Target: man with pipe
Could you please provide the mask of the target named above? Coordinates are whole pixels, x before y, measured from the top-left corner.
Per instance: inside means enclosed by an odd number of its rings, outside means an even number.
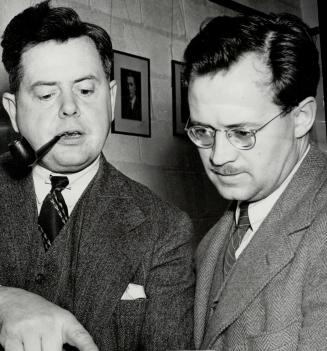
[[[2,41],[4,65],[9,74],[10,92],[3,94],[3,103],[15,131],[25,138],[13,145],[13,156],[5,154],[0,159],[0,343],[5,351],[57,351],[74,346],[82,351],[109,350],[153,350],[191,348],[194,281],[191,264],[192,256],[190,243],[191,229],[190,220],[184,213],[160,200],[146,188],[124,176],[107,162],[101,152],[109,131],[115,103],[116,83],[109,80],[112,61],[112,50],[110,38],[102,28],[82,21],[72,9],[60,7],[52,8],[47,0],[15,16],[5,30]],[[37,153],[26,150],[26,144]],[[22,166],[24,158],[28,166]]]

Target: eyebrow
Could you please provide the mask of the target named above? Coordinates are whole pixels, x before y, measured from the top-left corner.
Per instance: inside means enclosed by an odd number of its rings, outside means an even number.
[[[247,127],[250,128],[249,123],[245,122],[240,122],[242,123],[228,125],[223,128],[218,128],[221,129],[230,129],[239,128],[243,128]],[[199,122],[195,120],[193,122],[190,118],[190,122],[191,126],[198,125],[205,127],[209,127],[214,129],[218,129],[211,125]]]
[[[36,82],[32,84],[32,88],[39,86],[56,86],[57,84],[57,82],[55,81],[43,81],[39,80],[41,81],[36,81]],[[87,80],[93,80],[98,81],[98,79],[96,76],[92,75],[88,75],[77,79],[73,81],[74,84]]]
[[[88,75],[88,76],[83,77],[73,81],[75,82],[73,83],[78,83],[85,80],[92,80],[99,81],[99,80],[96,76],[92,75]]]

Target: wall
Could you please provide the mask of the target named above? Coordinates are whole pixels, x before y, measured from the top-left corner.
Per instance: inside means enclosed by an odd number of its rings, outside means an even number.
[[[316,119],[314,127],[312,131],[312,136],[322,151],[327,152],[326,123],[324,103],[323,92],[323,80],[321,79],[319,83],[317,95],[317,102],[318,106]],[[318,8],[316,0],[301,0],[300,4],[301,6],[303,20],[312,28],[319,26],[318,15]],[[318,34],[316,37],[316,41],[318,49],[320,50],[320,38]],[[320,64],[321,67],[321,61]]]
[[[318,18],[318,12],[317,1],[315,0],[300,0],[300,4],[302,15],[303,20],[311,27],[315,27],[319,25]]]
[[[106,29],[111,35],[115,49],[149,58],[150,62],[151,92],[152,136],[148,138],[115,134],[110,135],[104,150],[105,154],[109,160],[127,175],[147,185],[163,198],[172,202],[189,213],[194,221],[198,239],[219,216],[225,204],[207,180],[196,151],[186,138],[173,136],[172,123],[171,59],[182,61],[183,51],[187,43],[197,32],[201,22],[206,18],[221,14],[232,14],[232,11],[205,0],[60,0],[54,4],[72,6],[84,20],[96,23]],[[301,9],[298,1],[284,0],[244,0],[239,2],[265,12],[278,11],[287,11],[301,16]],[[0,15],[0,31],[2,32],[11,17],[26,7],[39,1],[25,0],[2,0],[2,7]],[[0,92],[5,91],[7,84],[7,77],[1,66],[0,77]],[[6,127],[2,116],[0,128]]]

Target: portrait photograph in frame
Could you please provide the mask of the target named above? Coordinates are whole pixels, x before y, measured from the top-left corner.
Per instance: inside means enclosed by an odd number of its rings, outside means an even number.
[[[189,111],[187,91],[187,86],[185,82],[184,75],[184,69],[185,65],[181,62],[172,60],[171,64],[172,76],[172,88],[173,116],[173,136],[185,136],[186,134],[184,129],[186,124],[189,117]]]
[[[114,133],[141,136],[144,137],[151,137],[150,95],[150,59],[114,50],[113,78],[117,83],[117,93],[113,125],[112,126],[112,132]]]

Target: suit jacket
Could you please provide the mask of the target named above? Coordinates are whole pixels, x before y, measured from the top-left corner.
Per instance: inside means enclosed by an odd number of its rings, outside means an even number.
[[[215,297],[210,301],[212,284],[216,279],[213,273],[221,271],[223,249],[234,220],[234,212],[229,208],[221,219],[209,232],[198,247],[196,256],[197,280],[195,307],[195,343],[197,349],[238,351],[245,350],[257,351],[280,350],[327,350],[327,166],[326,157],[312,145],[311,149],[286,189],[276,203],[248,245],[239,257],[226,280],[218,284]],[[209,311],[216,301],[215,308]]]
[[[122,118],[125,119],[129,119],[141,121],[142,119],[142,113],[141,104],[139,98],[136,96],[133,107],[132,107],[128,97],[127,95],[126,99],[122,105]]]
[[[72,312],[90,333],[101,350],[162,350],[192,347],[194,283],[191,246],[190,242],[192,230],[190,220],[184,213],[161,200],[145,187],[124,176],[102,158],[98,173],[80,198],[69,219],[49,250],[45,253],[37,225],[37,210],[35,193],[31,175],[22,176],[7,154],[0,159],[0,285],[18,287],[38,294]],[[143,285],[147,299],[120,300],[129,283]]]

